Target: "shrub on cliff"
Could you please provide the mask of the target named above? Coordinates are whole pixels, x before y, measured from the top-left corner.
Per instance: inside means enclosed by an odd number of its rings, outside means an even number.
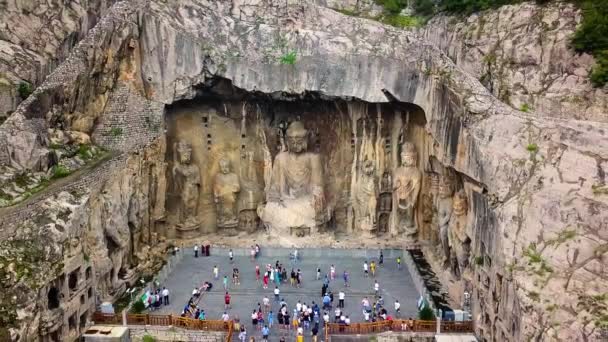
[[[583,19],[572,39],[571,46],[578,52],[592,54],[596,60],[596,66],[592,69],[590,77],[592,84],[596,87],[604,86],[608,81],[608,1],[583,0],[579,0],[579,5],[581,6],[583,14]]]

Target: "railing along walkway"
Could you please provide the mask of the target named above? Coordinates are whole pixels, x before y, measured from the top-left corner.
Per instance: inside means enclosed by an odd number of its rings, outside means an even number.
[[[231,341],[232,339],[234,325],[232,321],[206,320],[202,320],[171,315],[136,314],[126,314],[126,321],[127,325],[144,325],[171,326],[181,328],[188,330],[211,331],[223,332],[227,334],[226,341]],[[93,314],[93,320],[95,324],[116,325],[122,325],[122,316],[119,314],[105,314],[97,312]]]
[[[386,320],[384,321],[369,323],[353,323],[349,325],[334,323],[329,323],[325,325],[325,340],[328,341],[329,335],[335,334],[338,335],[353,334],[357,335],[374,334],[390,331],[397,332],[428,332],[432,333],[436,331],[437,327],[437,321],[407,320]],[[451,321],[440,321],[440,329],[441,333],[473,333],[473,325],[472,321],[457,322]]]

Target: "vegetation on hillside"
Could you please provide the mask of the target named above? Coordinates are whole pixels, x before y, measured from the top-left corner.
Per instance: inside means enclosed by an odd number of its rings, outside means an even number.
[[[608,83],[608,0],[566,0],[575,4],[583,11],[583,19],[572,39],[572,46],[578,53],[588,53],[594,56],[596,63],[590,74],[590,80],[595,87],[601,87]],[[506,5],[525,2],[521,0],[410,0],[413,12],[411,17],[400,14],[408,5],[408,0],[375,0],[378,4],[384,6],[384,13],[378,20],[397,27],[418,26],[432,16],[438,13],[443,13],[461,15],[469,15],[473,13]],[[538,5],[560,0],[534,0]]]

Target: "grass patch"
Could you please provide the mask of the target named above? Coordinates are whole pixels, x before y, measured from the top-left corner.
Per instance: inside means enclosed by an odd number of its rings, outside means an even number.
[[[482,256],[478,256],[476,257],[475,258],[475,264],[481,266],[484,264],[484,258]]]
[[[391,14],[387,15],[384,15],[379,18],[378,21],[395,27],[402,28],[420,27],[425,22],[422,18],[414,16],[409,16],[397,14]]]
[[[532,110],[532,109],[530,105],[526,103],[525,103],[520,106],[520,111],[528,113],[527,112],[533,111]]]
[[[605,185],[598,185],[594,184],[590,187],[592,188],[592,193],[595,195],[608,195],[608,187]]]
[[[20,82],[17,90],[20,98],[23,100],[24,100],[32,94],[33,90],[33,88],[31,84],[26,82]]]
[[[532,242],[528,247],[528,248],[523,251],[523,255],[527,257],[528,258],[528,262],[529,264],[540,263],[544,260],[543,259],[541,255],[536,249],[536,245]]]
[[[537,152],[538,150],[538,145],[535,143],[531,143],[526,146],[526,150],[528,150],[530,152]]]
[[[142,338],[142,342],[156,342],[156,338],[155,338],[150,335],[144,335]]]
[[[119,136],[123,134],[123,129],[119,127],[114,127],[109,131],[109,135],[112,136]]]
[[[291,51],[281,56],[280,59],[279,58],[281,64],[289,65],[293,65],[296,63],[297,59],[297,55],[296,51]]]
[[[53,179],[57,179],[66,177],[67,176],[71,173],[69,169],[66,167],[62,165],[55,165],[52,169],[52,174],[51,178]]]

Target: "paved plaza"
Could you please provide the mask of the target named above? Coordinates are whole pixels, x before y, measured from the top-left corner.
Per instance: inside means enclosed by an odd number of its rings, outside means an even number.
[[[300,260],[296,263],[290,261],[289,255],[294,249],[274,248],[265,248],[261,246],[261,254],[253,263],[249,258],[249,249],[234,249],[234,264],[229,263],[228,249],[212,248],[210,257],[202,257],[194,258],[192,248],[188,249],[183,259],[171,272],[164,284],[171,292],[171,304],[163,307],[153,313],[179,315],[188,301],[194,287],[200,287],[204,281],[213,282],[213,290],[204,293],[198,305],[205,310],[208,319],[220,319],[224,311],[224,292],[221,278],[225,275],[230,279],[229,290],[232,307],[228,312],[231,318],[238,316],[247,329],[250,337],[252,332],[251,317],[253,311],[266,295],[271,300],[275,326],[277,322],[276,314],[279,309],[279,303],[274,301],[274,283],[270,284],[268,289],[263,289],[261,283],[257,283],[255,275],[255,264],[260,265],[262,274],[266,264],[274,265],[277,260],[287,268],[289,277],[291,269],[301,269],[303,277],[301,288],[292,287],[289,282],[279,285],[281,296],[286,301],[291,315],[298,300],[311,306],[313,301],[322,306],[321,291],[323,280],[316,280],[316,269],[320,266],[322,273],[329,273],[330,265],[336,265],[336,280],[330,281],[329,289],[334,293],[334,309],[338,302],[338,292],[343,289],[346,295],[344,314],[350,316],[352,323],[364,321],[360,302],[366,296],[374,302],[374,277],[364,278],[363,266],[364,260],[378,262],[379,250],[347,249],[299,249]],[[402,264],[400,271],[397,267],[396,258],[402,255],[402,250],[383,250],[385,266],[377,268],[376,277],[389,314],[394,315],[394,300],[400,300],[402,318],[417,317],[416,302],[419,296],[407,268]],[[241,284],[237,286],[232,284],[232,267],[239,268]],[[350,273],[349,287],[345,288],[342,277],[344,269]],[[220,280],[213,279],[213,266],[218,265],[220,272]],[[277,336],[277,327],[273,327],[271,334]],[[333,309],[329,314],[333,323]],[[260,335],[257,331],[254,336]]]

